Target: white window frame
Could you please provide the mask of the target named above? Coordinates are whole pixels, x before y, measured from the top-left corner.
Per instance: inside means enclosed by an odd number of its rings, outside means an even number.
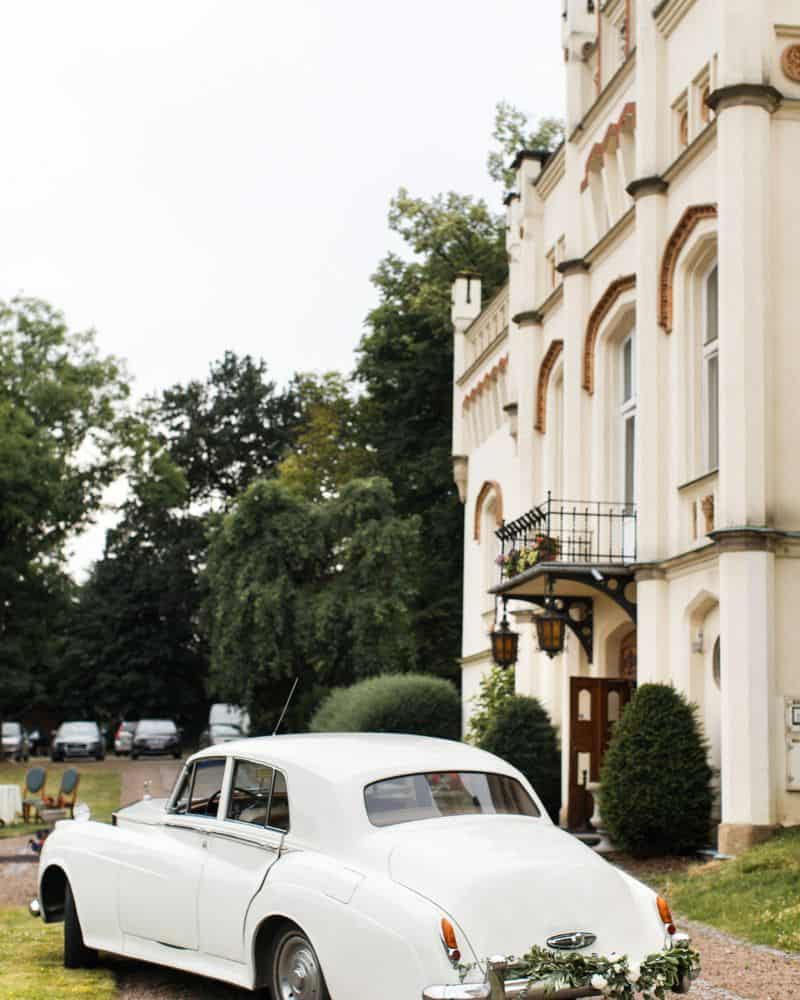
[[[636,330],[635,325],[618,344],[618,389],[617,394],[618,406],[620,472],[620,494],[626,506],[635,506],[638,492],[636,479],[637,417],[636,352]],[[627,346],[630,345],[630,372],[631,388],[630,394],[626,399],[625,386],[625,355]],[[627,445],[627,432],[629,422],[633,422],[633,453],[629,456]],[[631,494],[628,493],[628,476],[630,470]],[[633,464],[629,468],[629,457]]]
[[[716,471],[719,463],[719,294],[718,262],[715,258],[704,271],[701,278],[701,304],[700,345],[702,360],[701,398],[702,426],[702,461],[704,475]],[[710,277],[717,269],[717,326],[716,335],[712,340],[708,340],[708,289]],[[716,362],[716,440],[712,449],[712,440],[710,378],[709,374],[712,362]]]

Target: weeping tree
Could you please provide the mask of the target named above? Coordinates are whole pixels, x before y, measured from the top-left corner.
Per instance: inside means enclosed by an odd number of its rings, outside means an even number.
[[[212,532],[206,576],[206,617],[211,653],[210,687],[220,699],[244,702],[257,728],[267,731],[276,720],[293,678],[299,677],[307,700],[297,700],[289,724],[303,728],[308,725],[309,696],[314,703],[331,687],[347,685],[367,676],[412,670],[416,660],[410,608],[415,598],[414,571],[419,555],[419,520],[397,515],[392,489],[384,479],[351,480],[334,498],[310,500],[280,481],[256,481]]]

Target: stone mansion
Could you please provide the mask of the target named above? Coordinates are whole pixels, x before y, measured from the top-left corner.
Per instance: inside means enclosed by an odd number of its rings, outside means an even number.
[[[504,605],[519,640],[515,688],[542,700],[559,729],[562,743],[562,823],[580,829],[593,809],[586,786],[597,780],[607,738],[636,681],[670,682],[698,705],[716,777],[720,851],[733,853],[800,819],[800,333],[794,253],[800,241],[800,0],[562,0],[566,72],[566,140],[552,155],[525,149],[515,158],[516,187],[506,199],[509,282],[491,302],[481,302],[480,276],[464,273],[454,282],[452,314],[455,340],[453,470],[465,508],[463,654],[464,719],[491,660],[488,635]],[[567,642],[552,659],[537,646],[535,617],[545,607],[562,615]]]

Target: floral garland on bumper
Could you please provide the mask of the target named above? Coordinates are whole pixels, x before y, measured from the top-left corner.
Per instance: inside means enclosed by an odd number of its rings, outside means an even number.
[[[611,954],[607,957],[596,955],[562,955],[535,946],[521,959],[514,962],[513,977],[529,978],[548,993],[567,987],[580,987],[591,986],[604,996],[621,1000],[633,1000],[636,993],[641,993],[645,1000],[664,1000],[667,991],[680,987],[685,978],[694,979],[700,972],[700,955],[686,942],[676,942],[672,947],[649,956],[640,964],[630,961],[626,955]]]

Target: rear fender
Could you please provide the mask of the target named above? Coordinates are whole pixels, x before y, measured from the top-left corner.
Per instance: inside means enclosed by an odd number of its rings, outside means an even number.
[[[449,962],[439,935],[440,915],[429,902],[380,876],[364,876],[324,858],[303,853],[287,854],[273,867],[248,912],[245,933],[250,945],[252,983],[257,986],[265,985],[269,958],[264,953],[281,917],[297,925],[308,936],[317,953],[332,997],[366,997],[375,993],[377,983],[382,1000],[403,1000],[420,995],[429,982],[458,982],[458,974]]]

